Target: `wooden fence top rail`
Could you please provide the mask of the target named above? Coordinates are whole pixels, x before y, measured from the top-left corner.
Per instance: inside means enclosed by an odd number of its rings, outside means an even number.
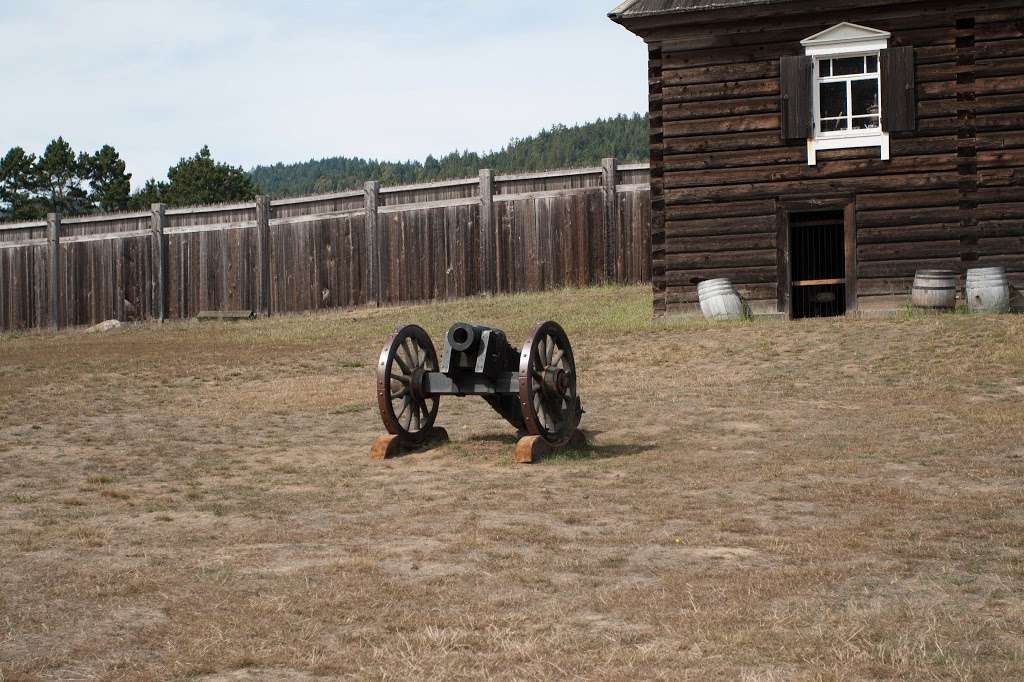
[[[142,211],[76,216],[61,217],[61,224],[83,224],[99,222],[110,222],[120,220],[127,220],[144,218],[148,218],[152,215],[150,210]]]
[[[536,172],[496,175],[493,180],[496,186],[503,183],[597,175],[603,172],[601,166]],[[427,190],[475,186],[481,182],[479,177],[467,178],[380,188],[379,193],[383,195],[397,195]],[[396,211],[469,205],[481,199],[476,196],[429,201],[412,201],[379,206],[378,212],[389,213]],[[151,216],[150,210],[63,217],[61,223],[69,225],[146,219]],[[270,200],[271,206],[290,206],[364,197],[364,189]],[[254,209],[254,202],[235,202],[213,205],[167,208],[164,215],[175,216],[219,213]],[[297,216],[272,220],[272,224],[281,225],[355,215],[364,210],[360,209],[320,212],[306,216]],[[564,193],[594,188],[573,188],[539,190],[510,194],[494,193],[494,201],[507,201],[534,196],[555,196]],[[171,234],[193,231],[204,231],[208,228],[228,229],[240,226],[249,226],[251,221],[229,220],[207,226],[185,226],[166,229]],[[10,232],[47,228],[46,220],[0,223],[0,231]],[[649,163],[618,165],[618,171],[641,171],[649,169]],[[648,189],[648,183],[620,184],[617,191],[634,191]],[[116,238],[134,233],[107,232],[103,234],[89,235],[89,239],[105,237]],[[37,240],[1,242],[5,247],[33,245]]]
[[[325,212],[285,217],[277,218],[273,218],[269,220],[269,226],[283,226],[308,222],[316,222],[326,220],[361,216],[365,214],[365,208],[358,208],[339,211]]]
[[[180,215],[193,214],[212,213],[236,210],[252,209],[254,205],[250,200],[249,202],[239,202],[227,204],[220,204],[201,206],[173,208],[168,208],[165,215]]]
[[[383,187],[378,191],[382,194],[387,194],[426,190],[453,187],[479,185],[479,177],[473,178],[468,178],[416,184],[397,186]]]
[[[20,222],[14,223],[6,223],[0,224],[0,231],[7,231],[46,228],[47,224],[45,220],[43,221]]]
[[[501,175],[495,177],[495,182],[525,181],[525,180],[554,178],[596,174],[600,175],[603,169],[599,167],[587,167],[589,168],[569,169],[532,173]]]
[[[308,203],[314,203],[341,199],[362,197],[364,194],[364,190],[348,190],[348,191],[296,197],[271,199],[271,206],[284,206]]]

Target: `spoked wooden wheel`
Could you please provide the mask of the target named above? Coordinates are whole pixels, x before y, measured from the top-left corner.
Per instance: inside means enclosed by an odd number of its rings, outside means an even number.
[[[377,370],[377,387],[378,405],[382,419],[389,433],[398,436],[406,442],[416,444],[422,442],[435,422],[440,398],[424,395],[424,377],[427,372],[436,372],[438,368],[437,356],[431,340],[426,331],[417,325],[408,325],[397,329],[388,340],[381,353]]]
[[[579,423],[581,410],[577,394],[576,369],[572,350],[567,335],[557,322],[539,322],[533,329],[523,347],[520,359],[519,399],[527,432],[532,435],[540,436],[552,444],[563,445],[574,435]]]

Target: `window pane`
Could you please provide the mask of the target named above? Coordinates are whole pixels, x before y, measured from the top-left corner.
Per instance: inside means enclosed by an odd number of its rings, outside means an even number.
[[[868,56],[866,59],[867,65],[866,72],[871,73],[878,73],[878,56]]]
[[[864,73],[864,57],[851,57],[849,58],[842,58],[833,60],[833,76],[860,74]]]
[[[820,86],[820,118],[829,118],[843,116],[847,115],[846,86],[846,82],[839,82],[837,83],[822,83]]]
[[[847,123],[848,119],[844,118],[837,119],[824,119],[820,121],[821,131],[826,132],[841,131],[847,129]]]
[[[853,120],[853,129],[864,129],[879,128],[879,116],[865,116],[863,117],[855,117]]]
[[[831,75],[831,60],[821,60],[819,63],[819,73],[821,77],[827,77]]]
[[[852,114],[856,116],[879,113],[878,100],[878,81],[875,77],[870,79],[858,80],[853,80],[851,84],[852,98]]]

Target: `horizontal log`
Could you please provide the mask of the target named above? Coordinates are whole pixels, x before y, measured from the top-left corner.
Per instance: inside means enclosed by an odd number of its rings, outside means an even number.
[[[778,218],[773,215],[742,217],[731,217],[712,219],[690,220],[666,220],[664,232],[666,239],[704,236],[747,235],[761,233],[774,232],[777,228]]]
[[[1019,188],[1024,185],[1024,170],[1016,169],[979,169],[977,173],[977,182],[980,187],[995,187],[1002,186]]]
[[[665,251],[666,255],[670,257],[675,254],[705,254],[726,251],[734,252],[738,251],[772,249],[777,248],[776,233],[762,233],[721,236],[688,236],[670,235],[666,242]]]
[[[994,168],[1017,167],[1024,168],[1024,149],[1016,149],[1018,150],[986,151],[977,153],[976,161],[978,168]]]
[[[754,97],[734,100],[725,100],[692,102],[664,105],[662,111],[663,121],[681,121],[697,119],[765,113],[777,113],[780,109],[780,101],[778,97]]]
[[[979,255],[978,259],[973,267],[995,267],[1000,266],[1006,268],[1008,274],[1013,273],[1024,273],[1024,254],[1001,254],[999,255]],[[1018,282],[1022,281],[1018,278],[1013,278]],[[1018,286],[1024,286],[1024,284],[1018,284]]]
[[[667,205],[678,205],[735,200],[750,200],[794,194],[809,195],[831,195],[868,191],[931,189],[958,187],[959,177],[957,173],[930,172],[887,176],[851,177],[831,179],[810,179],[780,182],[761,182],[737,185],[665,190],[664,199]]]
[[[662,106],[670,104],[714,100],[735,99],[745,97],[754,97],[775,96],[779,95],[779,82],[777,78],[769,79],[725,82],[683,86],[664,86],[662,92]]]
[[[977,97],[983,97],[989,95],[1024,92],[1024,77],[1019,73],[1016,75],[1008,75],[997,77],[978,77],[974,85],[974,91]]]
[[[958,223],[960,219],[960,212],[958,198],[944,206],[925,208],[914,208],[896,209],[892,208],[877,210],[857,210],[856,221],[858,228],[895,227],[941,223]]]
[[[781,144],[779,132],[774,131],[769,133],[762,132],[742,133],[730,135],[665,139],[663,149],[664,155],[741,150],[749,150],[761,147],[777,147]],[[806,149],[806,144],[793,144],[793,148]]]
[[[988,236],[984,234],[979,238],[976,251],[979,255],[994,256],[998,256],[1006,254],[1024,254],[1024,235],[1003,237]]]
[[[987,132],[1007,130],[1018,131],[1024,128],[1024,112],[1020,113],[1009,113],[989,115],[980,115],[975,118],[975,126],[979,135]]]
[[[919,259],[929,259],[951,257],[959,257],[961,250],[960,240],[958,235],[956,238],[943,241],[921,241],[901,243],[884,243],[858,244],[857,253],[858,262],[864,264],[874,261],[885,261]]]
[[[1024,75],[1024,67],[1022,67],[1020,59],[1016,57],[1010,57],[1008,58],[977,60],[972,70],[976,78],[1006,77],[1021,80],[1021,76]]]
[[[885,162],[879,158],[823,162],[813,167],[803,164],[772,166],[767,168],[688,171],[665,173],[665,191],[679,188],[737,184],[756,182],[776,182],[851,177],[869,175],[880,176],[881,183],[898,182],[899,173],[930,171],[947,171],[955,168],[955,162],[947,155],[924,155],[909,157],[897,157]]]
[[[675,270],[684,269],[739,268],[775,265],[777,261],[777,250],[773,248],[765,250],[751,250],[695,254],[665,254],[666,268]]]
[[[984,221],[1008,221],[1024,232],[1024,200],[1024,196],[1021,196],[1022,201],[1013,203],[982,204],[977,207],[975,211],[976,218],[980,221],[979,225],[985,225]]]
[[[913,277],[918,269],[946,269],[959,270],[961,266],[959,255],[955,257],[939,258],[914,258],[909,260],[871,261],[858,263],[858,285],[867,278],[886,278]]]
[[[959,110],[965,105],[954,98],[945,98],[943,99],[932,99],[919,102],[917,106],[917,111],[918,117],[923,119],[932,118],[955,116]]]
[[[976,148],[980,151],[1001,149],[1024,148],[1024,131],[1016,131],[1009,130],[989,132],[985,131],[979,132],[976,136]]]
[[[1024,112],[1024,92],[999,95],[986,95],[977,97],[974,106],[975,112],[979,114],[986,114]]]
[[[956,82],[952,80],[947,81],[927,82],[920,82],[916,83],[915,88],[917,99],[921,101],[936,99],[942,99],[955,98],[957,94],[957,86]]]
[[[684,121],[666,121],[663,127],[665,138],[673,137],[715,134],[725,134],[769,130],[780,130],[781,120],[779,114],[762,114],[756,115],[734,116]]]
[[[858,226],[857,233],[857,243],[866,245],[875,244],[911,243],[925,241],[937,241],[960,240],[963,229],[958,222],[953,223],[901,226],[865,228]]]
[[[771,200],[760,200],[758,201],[732,201],[720,203],[695,205],[679,207],[671,206],[666,208],[664,212],[666,219],[673,220],[684,220],[692,222],[702,219],[710,219],[714,221],[727,218],[775,215],[775,202]]]
[[[857,284],[857,296],[901,295],[906,295],[910,293],[913,281],[913,277],[878,278],[871,278],[859,277]]]
[[[935,191],[865,193],[857,195],[857,208],[858,212],[882,209],[936,207],[945,207],[958,204],[960,197],[959,190],[937,190]]]
[[[679,286],[694,285],[700,281],[717,278],[728,278],[735,286],[764,283],[776,283],[778,271],[777,265],[773,263],[769,266],[749,267],[738,268],[730,266],[722,268],[688,268],[682,269],[670,268],[665,271],[664,280],[669,286]]]
[[[730,81],[737,81],[778,78],[779,74],[779,61],[777,57],[766,61],[744,62],[684,68],[663,68],[661,81],[665,87],[686,86],[707,83],[718,83]]]
[[[1021,200],[1022,190],[1017,186],[986,187],[982,186],[974,192],[979,204],[1008,203],[1016,203]]]
[[[988,59],[997,59],[1024,56],[1024,39],[1017,40],[983,41],[976,42],[975,49],[975,55],[976,61],[983,62]]]

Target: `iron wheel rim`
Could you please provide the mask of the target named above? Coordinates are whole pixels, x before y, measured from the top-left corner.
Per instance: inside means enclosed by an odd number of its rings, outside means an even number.
[[[377,370],[377,392],[378,406],[384,425],[390,434],[398,436],[405,442],[416,444],[423,442],[435,422],[440,400],[435,396],[423,396],[421,392],[423,375],[427,372],[436,372],[438,368],[437,356],[432,341],[425,330],[417,325],[406,325],[396,329],[387,341],[380,355]]]
[[[578,426],[580,417],[576,369],[572,347],[562,327],[553,321],[537,322],[523,346],[520,357],[519,378],[519,399],[527,433],[544,438],[549,443],[561,445],[569,441]],[[556,392],[550,388],[551,381],[545,387],[545,377],[553,375],[564,377],[565,385],[564,393]]]

